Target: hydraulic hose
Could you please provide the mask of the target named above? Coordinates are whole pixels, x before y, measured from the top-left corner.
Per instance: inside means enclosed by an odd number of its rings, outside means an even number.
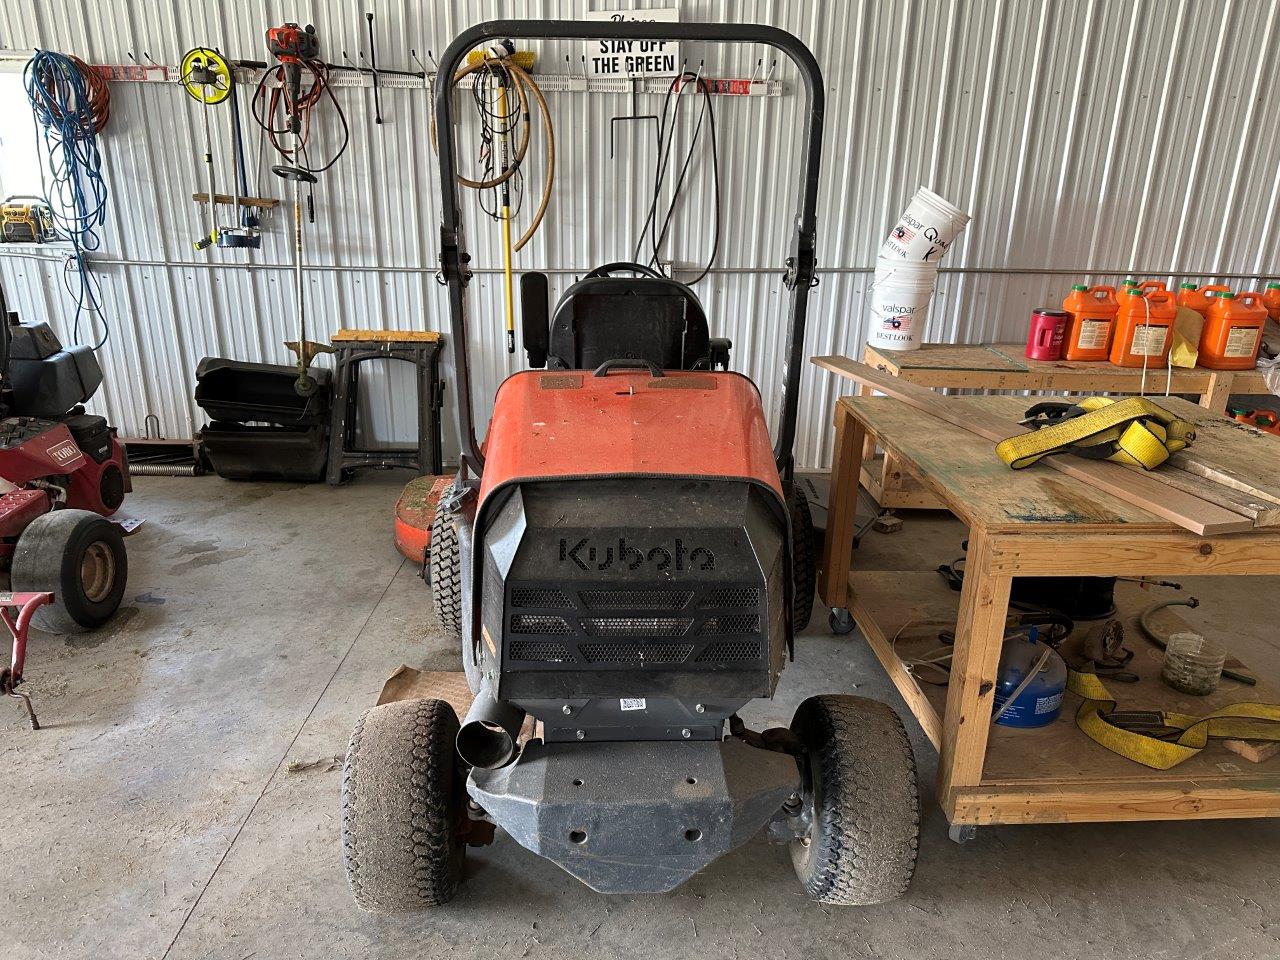
[[[529,225],[514,245],[514,250],[519,251],[528,243],[544,219],[552,191],[556,154],[554,131],[548,107],[541,89],[528,73],[508,57],[487,57],[483,60],[469,65],[456,72],[452,81],[455,86],[466,77],[483,70],[501,69],[507,72],[519,100],[522,119],[521,128],[511,162],[506,169],[489,179],[476,180],[457,174],[458,184],[474,189],[490,189],[500,185],[512,177],[520,167],[528,150],[531,132],[528,120],[530,94],[538,105],[546,141],[544,178],[539,204]],[[433,148],[438,150],[437,133],[433,116],[430,130]]]

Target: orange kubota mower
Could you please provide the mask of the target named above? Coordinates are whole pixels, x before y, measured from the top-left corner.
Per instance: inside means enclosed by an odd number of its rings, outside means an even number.
[[[757,387],[745,376],[727,370],[729,343],[709,337],[704,309],[690,288],[635,264],[609,264],[581,280],[549,311],[544,277],[524,277],[523,340],[534,369],[515,374],[500,386],[484,445],[477,442],[470,406],[466,298],[470,273],[459,220],[450,83],[437,83],[435,109],[443,203],[440,261],[448,288],[456,369],[461,462],[457,482],[441,504],[430,542],[432,586],[440,623],[457,634],[474,704],[462,724],[445,701],[411,699],[366,711],[350,740],[343,786],[343,843],[347,874],[358,904],[374,911],[436,906],[452,899],[462,877],[464,848],[493,840],[495,825],[601,893],[668,891],[763,829],[790,847],[793,865],[809,897],[836,905],[882,902],[906,890],[916,859],[918,816],[914,757],[899,718],[883,703],[842,695],[813,696],[800,704],[789,727],[751,731],[737,713],[755,698],[770,698],[812,606],[814,585],[808,507],[791,474],[808,293],[814,281],[815,217],[823,112],[823,77],[810,51],[792,35],[764,25],[502,21],[477,25],[460,35],[440,58],[441,77],[453,76],[469,50],[498,38],[757,43],[780,49],[795,63],[806,95],[799,202],[783,278],[790,304],[780,427],[772,445]],[[528,717],[537,719],[536,737],[521,738]]]

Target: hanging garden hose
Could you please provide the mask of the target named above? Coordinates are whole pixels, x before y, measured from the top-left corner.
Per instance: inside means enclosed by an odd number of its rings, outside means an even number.
[[[77,58],[39,49],[24,68],[24,82],[39,140],[43,145],[42,183],[58,238],[71,242],[75,250],[64,271],[64,284],[76,305],[72,330],[73,341],[81,342],[80,328],[83,315],[89,313],[90,337],[95,339],[94,316],[101,325],[102,333],[92,344],[95,350],[104,345],[111,332],[101,311],[100,291],[85,259],[85,253],[99,249],[101,241],[98,230],[105,222],[107,191],[102,175],[97,136],[109,119],[109,91],[101,76]],[[78,280],[70,279],[73,270]]]
[[[482,125],[481,164],[487,168],[483,177],[477,180],[458,174],[457,180],[461,185],[478,190],[488,190],[502,186],[509,180],[518,183],[523,176],[522,167],[531,139],[529,97],[537,103],[546,140],[543,184],[539,203],[528,226],[513,246],[517,253],[528,243],[544,219],[552,191],[556,152],[554,131],[549,110],[542,92],[530,75],[518,62],[519,53],[494,57],[490,50],[480,59],[467,65],[454,75],[452,83],[456,85],[470,75],[477,74],[473,96]],[[514,89],[519,106],[519,114],[500,116],[481,94],[487,86],[484,76]],[[508,159],[506,169],[493,173],[492,155],[484,152],[494,136],[502,136],[503,130],[517,135],[516,144]],[[433,147],[437,147],[433,116],[431,131]],[[518,132],[510,129],[511,122],[518,123]],[[495,128],[495,121],[506,126]]]
[[[94,133],[101,133],[109,120],[110,112],[110,98],[108,85],[104,77],[78,57],[67,54],[67,58],[79,70],[85,82],[88,104],[93,123]]]

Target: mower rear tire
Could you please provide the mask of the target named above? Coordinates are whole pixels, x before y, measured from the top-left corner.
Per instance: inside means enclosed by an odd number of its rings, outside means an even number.
[[[793,480],[788,493],[788,504],[791,516],[792,529],[793,597],[793,632],[798,633],[808,626],[815,598],[816,574],[814,552],[814,533],[811,513],[805,491]]]
[[[102,626],[116,613],[123,598],[127,579],[127,557],[122,534],[118,525],[88,510],[57,509],[36,518],[21,534],[15,547],[11,568],[11,589],[15,592],[53,592],[54,601],[36,610],[32,623],[40,629],[57,633],[79,633]]]
[[[443,905],[452,899],[461,880],[465,845],[460,829],[465,815],[465,778],[454,748],[460,724],[451,705],[441,700],[419,699],[382,704],[365,711],[354,729],[346,756],[342,790],[342,848],[347,877],[358,907],[369,912],[388,913]]]
[[[807,836],[791,842],[792,862],[810,900],[839,905],[870,905],[888,902],[902,895],[909,886],[916,865],[919,829],[919,810],[914,753],[900,718],[888,704],[854,696],[826,695],[807,698],[798,709],[790,726],[806,747],[808,779],[804,804],[810,820]]]
[[[428,570],[434,611],[440,624],[447,634],[455,639],[460,639],[462,630],[461,556],[458,526],[460,519],[455,512],[441,508],[436,511],[432,521],[428,557]]]

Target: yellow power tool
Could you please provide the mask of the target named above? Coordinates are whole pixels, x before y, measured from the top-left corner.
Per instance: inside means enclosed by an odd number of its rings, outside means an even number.
[[[0,239],[6,242],[46,243],[56,238],[51,209],[42,197],[10,196],[0,204]]]

